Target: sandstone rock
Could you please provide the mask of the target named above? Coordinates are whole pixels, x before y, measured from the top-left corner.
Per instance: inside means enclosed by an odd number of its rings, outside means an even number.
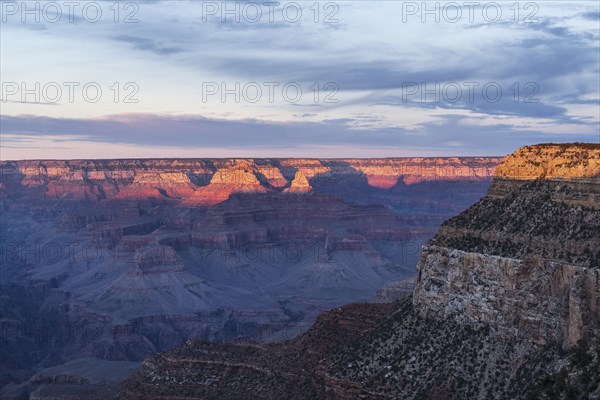
[[[321,160],[311,159],[255,160],[249,159],[227,160],[220,159],[142,160],[6,161],[0,162],[2,188],[0,195],[7,196],[24,188],[28,189],[31,200],[40,198],[103,201],[114,199],[146,200],[150,198],[161,201],[179,201],[191,205],[213,205],[225,200],[233,193],[240,192],[264,193],[273,190],[280,191],[292,181],[299,179],[289,190],[294,191],[308,189],[305,179],[311,187],[314,179],[333,184],[343,183],[347,179],[363,178],[367,187],[388,190],[402,183],[411,185],[423,182],[482,181],[489,180],[500,158],[492,157],[452,158],[412,158]],[[39,189],[37,193],[31,189]],[[300,175],[294,176],[297,171]]]
[[[312,188],[307,179],[302,172],[298,171],[295,174],[294,178],[291,183],[290,187],[285,189],[284,191],[290,193],[306,193],[312,191]]]
[[[495,178],[518,180],[529,180],[540,179],[551,180],[555,179],[564,180],[574,179],[578,181],[589,181],[598,182],[600,174],[600,150],[597,144],[576,143],[572,144],[547,144],[528,146],[523,147],[505,158],[497,168]]]
[[[185,199],[185,203],[203,205],[212,205],[217,204],[226,200],[234,193],[267,193],[271,191],[262,185],[257,178],[250,164],[244,163],[243,164],[234,166],[224,169],[218,170],[214,175],[210,182],[207,186],[197,189],[193,196]]]
[[[149,197],[164,198],[172,198],[179,199],[192,196],[196,189],[185,172],[167,172],[145,171],[139,171],[131,184],[122,187],[116,198],[145,198]]]

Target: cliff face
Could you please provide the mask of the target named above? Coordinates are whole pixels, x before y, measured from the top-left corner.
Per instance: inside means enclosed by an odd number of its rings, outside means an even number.
[[[600,145],[540,145],[526,147],[505,158],[497,169],[496,176],[487,196],[460,215],[443,224],[439,232],[423,250],[418,266],[417,286],[413,297],[415,306],[425,314],[444,318],[455,314],[469,322],[489,324],[505,334],[523,337],[540,343],[560,342],[567,346],[575,345],[579,340],[597,336],[600,322]]]
[[[539,258],[524,260],[463,251],[435,246],[424,247],[418,267],[420,272],[417,286],[413,297],[416,307],[426,315],[441,318],[457,317],[475,325],[491,325],[503,335],[527,338],[537,343],[560,342],[568,346],[575,345],[580,339],[590,339],[598,334],[600,286],[600,270],[582,267]]]
[[[598,144],[575,143],[573,144],[545,144],[529,146],[525,146],[504,158],[498,167],[495,176],[496,180],[509,179],[517,182],[542,179],[547,180],[553,180],[597,183],[600,172],[600,160]]]

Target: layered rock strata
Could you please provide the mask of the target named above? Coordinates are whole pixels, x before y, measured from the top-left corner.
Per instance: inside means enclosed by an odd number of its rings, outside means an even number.
[[[0,166],[1,179],[0,193],[1,197],[14,198],[26,193],[30,200],[42,198],[58,199],[62,198],[95,200],[114,199],[138,199],[153,198],[163,200],[178,200],[188,204],[211,205],[224,201],[233,193],[310,190],[312,180],[324,186],[331,183],[347,181],[373,188],[383,189],[426,182],[486,181],[490,179],[500,159],[495,157],[444,158],[337,159],[333,160],[297,159],[192,159],[139,160],[1,161]]]
[[[600,145],[530,145],[505,158],[497,169],[496,176],[487,196],[460,215],[445,222],[439,232],[423,250],[418,266],[418,281],[414,296],[415,306],[425,314],[445,317],[456,315],[470,322],[489,324],[503,333],[528,338],[539,343],[560,342],[568,347],[597,335],[600,327]]]

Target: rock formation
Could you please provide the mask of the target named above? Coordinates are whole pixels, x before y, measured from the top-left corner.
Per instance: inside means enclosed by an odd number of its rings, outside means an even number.
[[[198,188],[192,196],[183,201],[188,204],[211,205],[220,203],[228,199],[233,193],[268,193],[270,190],[262,185],[257,178],[252,164],[248,162],[244,162],[229,167],[217,170],[208,185]]]
[[[444,223],[438,234],[423,251],[418,267],[419,278],[414,297],[415,306],[425,312],[444,316],[457,314],[471,321],[491,324],[506,333],[526,337],[541,343],[560,341],[569,346],[598,334],[600,322],[600,146],[576,145],[543,145],[526,147],[507,157],[498,167],[495,180],[487,196],[462,214]]]
[[[1,161],[0,166],[1,183],[0,195],[10,198],[26,193],[31,201],[41,198],[56,199],[62,198],[95,200],[118,199],[144,199],[149,198],[179,200],[185,203],[210,205],[226,200],[230,194],[240,192],[256,192],[281,191],[297,178],[294,187],[307,188],[306,184],[315,180],[323,184],[348,182],[365,185],[354,189],[390,189],[399,185],[427,182],[484,182],[490,179],[500,158],[494,157],[465,157],[461,158],[411,158],[327,160],[305,159],[227,159],[113,160],[32,161]]]
[[[289,187],[284,190],[285,192],[292,193],[306,193],[312,191],[310,184],[307,179],[301,171],[297,171]]]

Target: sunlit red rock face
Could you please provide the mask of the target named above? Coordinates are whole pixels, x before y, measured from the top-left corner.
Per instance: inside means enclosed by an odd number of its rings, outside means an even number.
[[[284,190],[285,192],[296,193],[306,193],[312,191],[312,187],[307,179],[301,171],[297,171],[289,187]]]
[[[148,198],[152,197],[157,198],[161,198],[178,199],[187,198],[194,195],[196,189],[185,172],[173,172],[137,171],[131,184],[122,186],[121,190],[117,192],[118,188],[113,193],[115,198],[133,199]],[[103,189],[106,185],[100,182],[98,183]],[[107,195],[108,199],[113,196]]]
[[[600,174],[600,150],[598,145],[579,143],[569,145],[557,144],[548,144],[522,147],[514,153],[507,156],[498,167],[496,174],[496,179],[530,180],[540,179],[551,180],[597,181]]]
[[[313,190],[312,181],[333,183],[347,181],[362,182],[367,188],[388,190],[396,187],[428,182],[486,181],[490,179],[498,162],[499,158],[432,158],[324,160],[306,159],[257,160],[245,159],[225,160],[221,159],[209,160],[192,159],[170,160],[108,160],[70,161],[26,161],[2,163],[3,185],[0,190],[8,195],[23,189],[30,189],[30,196],[34,191],[46,198],[62,198],[100,200],[111,199],[153,199],[179,201],[186,204],[213,205],[228,199],[233,193],[264,193],[281,191],[302,192]]]
[[[209,205],[217,204],[229,199],[232,194],[239,193],[265,193],[273,191],[260,183],[257,177],[260,173],[253,164],[246,162],[244,163],[235,165],[227,168],[219,169],[215,172],[209,184],[205,186],[198,188],[191,196],[184,198],[184,203],[188,204]]]

